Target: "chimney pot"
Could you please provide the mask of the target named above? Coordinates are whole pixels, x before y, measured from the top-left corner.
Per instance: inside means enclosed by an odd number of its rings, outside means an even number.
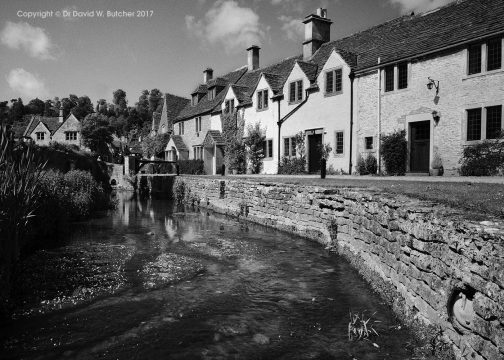
[[[250,71],[255,70],[259,68],[259,55],[260,47],[256,45],[252,45],[247,49],[248,53],[248,70]]]
[[[315,14],[308,15],[303,21],[305,25],[305,39],[303,43],[303,60],[309,60],[320,47],[321,45],[330,41],[330,28],[332,23],[331,19],[327,19],[327,10],[323,8],[318,8]]]
[[[203,77],[204,83],[206,83],[211,80],[212,80],[213,76],[213,69],[208,67],[203,71],[204,75],[204,79]]]
[[[63,105],[61,105],[59,111],[59,117],[58,119],[59,123],[63,123]]]

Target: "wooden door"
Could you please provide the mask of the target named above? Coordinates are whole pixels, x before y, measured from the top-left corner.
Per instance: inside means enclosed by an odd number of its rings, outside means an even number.
[[[309,173],[316,173],[320,171],[321,166],[320,162],[322,155],[321,157],[322,134],[313,134],[308,136],[308,169]]]
[[[430,141],[430,121],[422,121],[420,122],[416,122],[410,123],[410,172],[429,172],[429,163]]]

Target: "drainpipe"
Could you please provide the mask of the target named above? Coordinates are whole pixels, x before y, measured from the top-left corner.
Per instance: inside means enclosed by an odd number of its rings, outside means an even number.
[[[378,170],[378,174],[381,174],[381,90],[382,92],[381,86],[382,82],[381,75],[381,70],[378,66],[378,95],[377,116],[377,125],[378,129],[377,144],[377,154]],[[381,61],[381,57],[378,57],[378,65],[380,65]]]
[[[352,161],[352,157],[353,135],[353,119],[354,113],[353,109],[354,95],[354,83],[355,75],[352,71],[349,76],[350,78],[351,83],[350,92],[350,140],[349,144],[350,148],[349,153],[349,175],[353,174],[352,173],[352,168],[353,166]]]
[[[292,115],[302,106],[308,101],[309,95],[310,93],[308,89],[305,89],[305,99],[287,114],[282,118],[280,118],[280,98],[278,101],[278,119],[279,119],[277,123],[278,127],[278,167],[280,164],[280,157],[281,159],[280,153],[281,131],[281,127],[284,122]]]

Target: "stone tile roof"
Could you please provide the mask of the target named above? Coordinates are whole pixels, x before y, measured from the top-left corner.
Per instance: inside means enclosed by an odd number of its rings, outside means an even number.
[[[458,0],[448,5],[423,14],[403,16],[347,37],[324,44],[319,49],[314,55],[312,60],[319,65],[325,63],[333,48],[337,49],[354,70],[359,71],[376,66],[379,58],[382,64],[394,62],[432,52],[438,51],[444,48],[468,42],[495,33],[504,32],[504,2],[500,0]]]
[[[190,100],[186,98],[167,93],[165,93],[164,98],[162,111],[159,115],[159,118],[153,116],[153,120],[154,122],[153,127],[154,131],[159,129],[160,121],[165,119],[162,119],[162,116],[166,114],[166,118],[167,127],[175,119],[186,106],[190,104]]]
[[[212,79],[207,82],[207,87],[210,88],[214,86],[226,86],[228,83],[228,81],[227,81],[221,77],[217,77],[217,78]]]
[[[263,75],[273,92],[273,93],[277,93],[282,86],[283,85],[282,78],[280,75],[263,72]]]
[[[58,129],[61,125],[62,123],[59,122],[59,118],[57,117],[45,117],[37,115],[33,115],[33,120],[29,125],[29,127],[25,133],[26,136],[29,136],[40,122],[41,122],[47,127],[50,132],[52,136]]]
[[[185,143],[184,144],[183,138],[179,135],[172,135],[171,138],[173,141],[177,150],[180,151],[187,151],[189,150]]]
[[[194,91],[191,92],[192,96],[194,94],[206,94],[208,89],[206,84],[199,84]]]
[[[298,59],[297,63],[308,78],[312,83],[316,78],[318,66],[316,63],[312,63],[299,60]]]
[[[17,121],[13,123],[12,128],[15,138],[19,138],[23,137],[27,128],[30,124],[30,122],[32,119],[32,115],[27,115],[23,116],[22,121]]]
[[[196,116],[205,114],[209,113],[217,107],[221,105],[225,95],[225,88],[216,94],[215,98],[209,101],[207,92],[200,100],[196,106],[192,106],[190,102],[185,106],[176,118],[175,122],[188,119]],[[246,73],[247,69],[245,66],[239,69],[220,77],[224,81],[226,85],[235,83]],[[208,85],[201,85],[199,87],[205,87]]]
[[[161,113],[157,112],[153,112],[152,118],[153,124],[153,128],[157,130],[158,129],[161,118]]]
[[[248,94],[249,89],[248,87],[234,84],[231,86],[235,95],[236,96],[239,103],[241,103],[249,99]]]
[[[220,131],[216,130],[209,130],[207,133],[203,142],[203,146],[206,147],[210,147],[214,145],[224,145],[225,143]]]

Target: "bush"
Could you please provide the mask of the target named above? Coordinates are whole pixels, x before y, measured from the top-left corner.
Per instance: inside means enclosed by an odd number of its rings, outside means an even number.
[[[252,174],[259,174],[262,168],[264,153],[265,132],[260,126],[259,122],[254,125],[249,124],[247,128],[247,137],[245,141],[247,148],[248,161],[250,162],[250,169]]]
[[[360,175],[376,174],[377,170],[377,160],[375,156],[371,153],[369,154],[368,154],[366,158],[359,156],[359,158],[357,164],[357,170]]]
[[[387,175],[405,175],[406,171],[407,155],[407,149],[406,130],[399,130],[388,135],[383,135],[381,142],[381,155],[383,159]]]
[[[501,135],[498,139],[492,140],[486,140],[480,143],[474,145],[468,146],[464,148],[462,157],[460,160],[461,165],[460,174],[463,176],[492,176],[502,174],[504,167],[504,142],[502,142],[504,136]]]
[[[224,163],[227,170],[237,170],[238,173],[244,173],[246,170],[246,153],[245,146],[243,142],[244,126],[244,120],[235,109],[232,113],[221,114],[221,119],[223,131],[222,133],[225,144],[224,153]]]
[[[282,157],[280,165],[278,170],[278,174],[286,174],[290,175],[297,174],[301,174],[305,173],[305,168],[306,162],[305,158],[293,157],[289,158],[284,156],[285,157]]]
[[[202,160],[179,160],[178,163],[180,171],[180,174],[205,175],[204,165],[204,161]]]

